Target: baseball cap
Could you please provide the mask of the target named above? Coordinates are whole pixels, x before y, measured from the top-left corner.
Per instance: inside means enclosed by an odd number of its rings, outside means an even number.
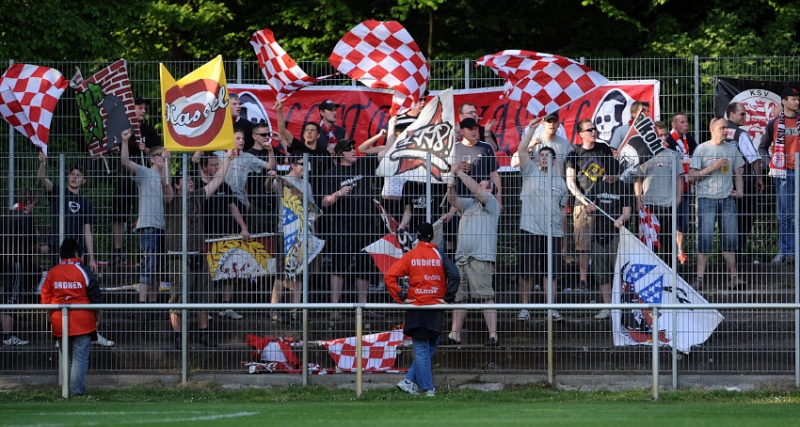
[[[800,96],[800,92],[798,92],[798,90],[794,88],[787,88],[782,91],[781,95],[781,99],[784,99],[790,96]]]
[[[423,222],[418,225],[416,230],[417,234],[420,238],[427,239],[432,239],[434,235],[434,231],[432,225],[426,222]]]
[[[331,100],[326,100],[319,104],[319,110],[333,110],[339,107],[341,105],[335,103]]]
[[[338,141],[334,149],[335,154],[340,154],[345,151],[348,151],[355,146],[355,141],[351,139],[343,139],[339,141]]]
[[[558,110],[547,115],[543,118],[543,121],[547,121],[551,119],[559,120],[559,117]]]
[[[479,125],[478,123],[475,119],[471,118],[466,118],[459,123],[459,127],[463,129],[469,129],[480,126]]]

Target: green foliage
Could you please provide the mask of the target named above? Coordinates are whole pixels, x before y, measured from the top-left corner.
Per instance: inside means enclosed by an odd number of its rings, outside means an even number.
[[[148,2],[147,0],[80,2],[68,0],[46,0],[42,1],[20,0],[0,0],[0,12],[3,22],[0,32],[0,58],[21,61],[60,60],[66,59],[75,60],[102,59],[117,58],[126,52],[125,47],[110,34],[125,28]]]

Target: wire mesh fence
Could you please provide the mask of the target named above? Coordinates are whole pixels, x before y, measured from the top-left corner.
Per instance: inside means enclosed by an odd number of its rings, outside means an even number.
[[[74,207],[68,197],[76,186],[69,176],[78,169],[86,180],[76,187],[92,208],[92,249],[106,303],[124,304],[124,308],[105,310],[97,331],[115,346],[94,345],[89,370],[110,372],[179,371],[182,365],[176,330],[185,329],[189,345],[189,369],[196,371],[242,372],[242,361],[259,359],[258,349],[248,344],[248,335],[285,337],[312,342],[355,335],[353,304],[392,303],[373,259],[361,249],[389,234],[373,199],[412,231],[423,220],[435,221],[448,212],[447,184],[406,184],[400,200],[380,196],[384,180],[370,173],[352,173],[318,166],[308,179],[319,214],[312,232],[326,244],[319,254],[292,277],[284,274],[286,237],[280,224],[285,186],[262,192],[259,186],[270,180],[264,171],[254,174],[259,192],[235,190],[254,183],[233,182],[226,194],[215,194],[213,214],[203,208],[202,223],[225,224],[222,231],[203,229],[203,237],[243,234],[242,223],[248,228],[250,247],[261,245],[246,262],[252,264],[262,260],[268,272],[218,280],[190,263],[207,263],[212,272],[220,257],[208,256],[210,242],[186,250],[193,233],[174,230],[169,224],[184,224],[179,230],[192,230],[192,204],[183,200],[183,188],[173,187],[173,199],[165,205],[163,239],[181,246],[157,248],[156,275],[143,274],[142,232],[139,221],[138,195],[128,190],[137,186],[115,155],[107,159],[88,159],[78,142],[82,136],[72,92],[66,91],[58,106],[51,131],[51,148],[64,157],[51,157],[40,174],[40,158],[3,124],[1,167],[8,172],[2,184],[12,207],[24,188],[34,189],[39,198],[30,215],[38,230],[34,245],[48,245],[49,254],[25,254],[29,272],[18,303],[38,303],[36,288],[44,270],[57,263],[57,226],[63,218],[49,214],[63,187],[67,211]],[[599,270],[608,267],[608,258],[589,248],[583,267],[575,244],[575,200],[570,200],[562,246],[553,241],[552,251],[526,250],[520,245],[523,175],[515,171],[500,173],[501,206],[495,233],[459,236],[458,217],[443,224],[441,246],[452,259],[458,256],[458,238],[497,240],[491,271],[492,301],[507,308],[495,308],[498,347],[485,345],[492,336],[489,315],[479,308],[469,309],[458,335],[453,335],[453,311],[446,310],[442,336],[453,340],[440,346],[434,361],[438,372],[546,372],[548,348],[552,348],[554,370],[561,373],[648,373],[653,366],[650,346],[617,345],[614,325],[623,317],[595,318],[603,309],[590,305],[604,303]],[[682,252],[671,250],[674,217],[660,217],[670,247],[657,252],[673,274],[694,286],[710,303],[795,304],[797,283],[794,266],[787,257],[771,262],[780,253],[775,188],[770,185],[763,194],[748,187],[734,205],[738,216],[750,221],[750,228],[737,230],[733,252],[738,282],[731,286],[732,272],[721,253],[726,235],[712,226],[710,236],[698,235],[698,198],[684,194],[681,203],[688,208],[688,228],[684,235]],[[708,140],[707,123],[712,115],[713,77],[719,75],[764,79],[798,80],[797,58],[712,58],[587,59],[583,62],[612,79],[659,79],[661,114],[687,111],[698,142]],[[710,337],[687,354],[679,351],[675,363],[679,372],[789,374],[795,370],[795,312],[785,308],[773,309],[720,309],[723,320]],[[57,371],[57,356],[46,313],[40,309],[19,309],[3,304],[2,311],[13,318],[13,325],[3,327],[31,344],[24,346],[4,345],[1,354],[3,374]],[[434,61],[431,89],[501,86],[499,79],[468,61]],[[158,99],[158,63],[129,63],[133,92],[150,99]],[[167,303],[178,288],[189,290],[189,303],[216,304],[207,310],[190,309],[185,328],[167,308],[143,309],[146,300]],[[404,323],[403,306],[368,308],[364,333],[386,332]],[[225,64],[229,82],[263,84],[263,77],[254,61],[235,61]],[[173,173],[186,171],[199,195],[213,174],[203,170],[203,160],[194,163],[175,154]],[[347,303],[351,309],[309,308],[306,330],[296,307],[275,309],[274,302],[294,303],[298,294],[310,304]],[[637,211],[643,197],[627,184],[620,194],[630,202],[633,215],[624,226],[636,234],[640,228]],[[327,350],[316,344],[310,348],[308,361],[327,369],[336,367]],[[647,342],[648,311],[638,311],[627,326]],[[698,288],[698,247],[700,239],[710,240],[709,257]],[[528,264],[535,254],[538,262],[553,266],[553,296],[546,296],[546,269]],[[358,202],[338,206],[342,187],[359,188]],[[78,65],[86,75],[105,64],[50,63],[63,71]],[[402,369],[411,365],[411,348],[402,348],[394,367]],[[167,64],[176,77],[187,73],[200,63]],[[672,353],[664,347],[661,373],[672,371]],[[375,159],[357,158],[358,168],[375,171]],[[560,320],[551,312],[552,327],[542,305],[552,300]],[[332,73],[327,64],[314,64],[314,75]],[[533,211],[544,217],[547,205],[539,199]],[[55,185],[49,196],[39,174]],[[285,178],[293,167],[283,165],[276,174]],[[142,284],[148,284],[154,296],[142,295]],[[232,239],[226,245],[240,249],[242,240]],[[224,157],[205,155],[200,157],[224,163]],[[680,324],[675,334],[694,334]],[[7,151],[11,137],[15,140],[13,156]],[[406,223],[402,220],[407,204],[411,213]],[[525,309],[518,305],[527,301],[538,306]],[[231,206],[235,206],[244,221],[239,223]],[[146,169],[152,160],[141,158],[139,163]],[[327,83],[353,84],[348,78]],[[119,186],[119,181],[132,181],[126,189]],[[526,280],[531,288],[523,301]]]

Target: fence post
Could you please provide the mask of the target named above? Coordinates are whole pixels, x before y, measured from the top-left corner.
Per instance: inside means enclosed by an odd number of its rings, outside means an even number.
[[[654,307],[652,311],[653,320],[652,323],[652,336],[653,334],[652,343],[652,396],[654,401],[658,401],[659,395],[659,350],[660,343],[659,336],[659,311],[658,307]],[[674,346],[674,340],[673,342],[673,348]]]
[[[362,355],[363,342],[362,337],[363,331],[362,327],[363,323],[363,307],[360,306],[356,308],[356,357],[357,379],[356,389],[357,397],[361,397],[363,392],[363,353]]]
[[[69,398],[70,381],[69,347],[69,336],[68,313],[68,308],[64,307],[62,310],[62,326],[61,351],[62,397],[66,399]]]
[[[695,136],[696,134],[699,140],[700,137],[700,91],[700,79],[699,62],[699,58],[696,54],[693,59],[693,79],[694,115],[694,124]]]
[[[798,234],[798,218],[800,218],[800,202],[798,202],[798,196],[800,189],[800,176],[795,168],[794,181],[794,190],[793,219],[793,236],[795,247],[795,254],[789,254],[795,256],[795,262],[793,263],[794,273],[794,287],[795,291],[794,302],[800,301],[800,278],[797,273],[800,272],[800,265],[796,259],[797,249],[800,245],[800,234]],[[795,387],[800,387],[800,310],[795,310]],[[794,152],[796,166],[800,160],[800,153]],[[780,241],[780,234],[778,240]]]
[[[465,57],[464,62],[465,71],[464,75],[465,80],[465,84],[464,88],[466,89],[470,89],[470,70],[469,59]]]

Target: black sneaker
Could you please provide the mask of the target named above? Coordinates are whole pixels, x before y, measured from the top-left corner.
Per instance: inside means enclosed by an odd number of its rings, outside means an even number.
[[[174,345],[176,350],[181,350],[182,348],[182,339],[180,334],[176,334],[174,338]]]
[[[495,347],[499,345],[497,338],[493,337],[490,337],[485,343],[484,345],[488,347]]]

